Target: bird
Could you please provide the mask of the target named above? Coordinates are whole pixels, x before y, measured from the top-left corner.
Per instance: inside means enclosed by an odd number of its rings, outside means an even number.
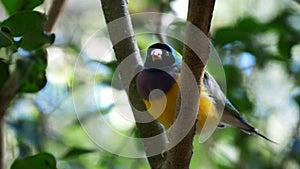
[[[174,122],[174,119],[176,111],[176,102],[179,91],[179,84],[181,65],[182,65],[181,56],[173,47],[168,44],[159,42],[153,44],[148,47],[145,61],[142,70],[137,74],[136,83],[138,94],[142,98],[149,113],[161,123],[167,129],[171,127]],[[205,122],[209,119],[211,124],[215,123],[216,127],[223,128],[227,126],[234,126],[238,128],[242,131],[250,135],[257,135],[272,143],[277,143],[257,131],[259,130],[249,123],[225,96],[218,84],[211,74],[206,70],[205,70],[201,87],[201,92],[199,101],[198,116],[198,120],[196,126],[196,133],[200,133],[202,129],[204,129]]]

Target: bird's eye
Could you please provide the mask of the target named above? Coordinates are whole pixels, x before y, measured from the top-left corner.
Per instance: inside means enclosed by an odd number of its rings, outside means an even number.
[[[169,52],[167,51],[165,51],[165,55],[168,56],[169,56]]]

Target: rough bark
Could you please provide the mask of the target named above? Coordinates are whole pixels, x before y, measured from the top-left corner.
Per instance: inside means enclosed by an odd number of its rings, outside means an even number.
[[[136,42],[127,6],[126,0],[101,0],[102,7],[107,25],[108,30],[111,42],[112,42],[114,51],[116,55],[117,61],[119,64],[120,71],[120,75],[126,91],[129,97],[132,106],[132,110],[135,118],[138,131],[141,138],[147,138],[161,134],[163,131],[163,129],[159,123],[155,120],[146,112],[142,113],[136,110],[146,110],[145,106],[138,94],[136,88],[134,76],[141,68],[141,58]],[[153,146],[158,146],[165,147],[167,140],[164,136],[157,138],[159,142],[154,142],[150,140],[142,140],[149,163],[151,167],[155,169],[160,167],[163,162],[163,158],[160,154],[152,156],[152,152]],[[153,119],[152,122],[146,123],[139,123],[139,122],[149,118]]]
[[[171,142],[169,146],[174,147],[166,153],[166,159],[164,159],[159,155],[148,158],[151,168],[170,168],[174,169],[178,168],[182,169],[189,168],[190,162],[192,155],[192,144],[195,131],[195,125],[192,126],[187,132],[181,129],[188,123],[195,124],[197,115],[200,93],[193,91],[189,91],[189,83],[190,77],[186,71],[191,70],[195,80],[198,92],[201,85],[201,80],[209,54],[209,44],[207,39],[203,41],[203,36],[197,41],[193,40],[193,34],[189,31],[193,29],[187,25],[187,30],[185,39],[185,43],[190,44],[184,46],[184,54],[183,59],[187,66],[183,66],[183,71],[181,81],[182,87],[183,89],[181,97],[185,98],[187,97],[192,98],[193,102],[185,102],[178,104],[177,111],[180,117],[179,124],[171,129]],[[126,2],[117,0],[101,0],[103,10],[107,24],[109,33],[118,62],[120,65],[129,55],[133,55],[133,56],[120,74],[132,104],[136,109],[145,110],[144,104],[138,96],[134,85],[130,85],[132,74],[139,69],[140,62],[140,58],[129,15]],[[214,0],[189,0],[189,7],[188,18],[187,20],[203,31],[204,35],[208,35],[214,4]],[[155,121],[148,123],[136,123],[141,137],[150,137],[161,133],[162,130],[159,124]],[[153,145],[151,142],[144,143],[146,154]],[[145,118],[144,115],[138,114],[133,108],[133,112],[136,119]],[[199,52],[192,50],[197,43],[201,44],[200,42],[204,43],[195,49],[201,50],[199,59]],[[187,133],[183,139],[177,144],[177,141],[172,142],[172,140],[178,140],[181,136],[182,133]],[[120,21],[116,25],[112,22],[121,17],[125,19]],[[161,143],[164,144],[165,142],[163,138]],[[181,102],[179,97],[178,102]]]
[[[209,57],[209,42],[208,38],[214,6],[215,0],[189,0],[187,20],[188,22],[186,26],[185,43],[183,53],[183,63],[180,85],[181,83],[181,97],[178,97],[177,104],[177,119],[179,119],[179,123],[171,129],[171,146],[174,139],[178,139],[178,134],[187,133],[185,137],[174,147],[167,153],[167,159],[163,168],[168,169],[188,169],[190,165],[190,161],[193,153],[193,140],[195,133],[196,126],[200,92],[191,91],[190,82],[188,70],[192,71],[198,87],[198,91],[200,91],[203,75],[205,70],[205,66]],[[186,124],[194,124],[188,131],[184,131]],[[205,34],[197,34],[197,30],[194,28],[198,28]]]

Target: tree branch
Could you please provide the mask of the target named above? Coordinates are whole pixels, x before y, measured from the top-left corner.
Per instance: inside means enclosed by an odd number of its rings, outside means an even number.
[[[64,8],[65,4],[66,4],[67,0],[54,0],[50,8],[48,16],[48,19],[45,24],[44,29],[47,32],[51,32],[54,26],[57,21],[57,20]]]
[[[107,25],[108,31],[119,66],[121,78],[132,105],[132,110],[136,121],[136,125],[138,129],[139,134],[141,138],[148,138],[159,135],[163,132],[163,128],[161,126],[149,113],[145,112],[145,113],[137,111],[138,110],[142,111],[146,110],[145,106],[136,89],[135,78],[136,73],[141,69],[141,58],[136,42],[127,6],[126,0],[101,0],[102,7]],[[163,162],[163,159],[160,154],[153,156],[153,146],[159,146],[162,150],[166,145],[167,139],[163,136],[157,138],[156,142],[150,140],[144,139],[142,140],[148,160],[152,169],[160,168]],[[145,119],[152,122],[145,123],[141,123]]]
[[[0,109],[0,117],[1,119],[4,118],[5,112],[9,106],[9,105],[11,101],[16,95],[20,86],[18,82],[18,72],[16,71],[14,71],[11,75],[9,79],[3,87],[0,93],[0,104],[1,102]]]
[[[173,148],[167,153],[167,160],[165,163],[163,168],[182,169],[188,169],[192,155],[193,145],[192,145],[196,127],[198,108],[199,104],[200,92],[195,92],[190,86],[191,81],[188,72],[188,68],[192,71],[198,87],[198,91],[200,91],[202,79],[209,56],[209,42],[207,36],[209,36],[209,32],[215,0],[189,0],[188,12],[186,29],[184,49],[183,52],[183,60],[182,73],[180,82],[181,88],[180,87],[181,97],[178,97],[177,104],[178,119],[179,119],[177,126],[172,127],[171,132],[171,138],[170,143],[179,138],[178,134],[184,133],[183,130],[187,124],[194,124],[192,128],[188,131],[186,136]],[[195,26],[201,30],[204,34],[197,35],[197,30],[195,30]]]

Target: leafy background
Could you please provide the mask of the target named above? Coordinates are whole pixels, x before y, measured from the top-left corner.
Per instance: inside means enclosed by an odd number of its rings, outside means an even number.
[[[135,129],[133,123],[129,123],[116,114],[113,100],[110,96],[110,84],[116,65],[112,51],[106,53],[110,46],[106,30],[102,29],[105,25],[100,2],[95,0],[82,1],[78,0],[69,1],[54,31],[56,36],[54,45],[47,48],[48,56],[47,62],[40,57],[47,55],[43,47],[54,38],[43,33],[41,27],[35,27],[31,29],[12,30],[10,25],[17,21],[11,21],[16,11],[30,10],[34,9],[43,13],[49,8],[50,1],[28,0],[28,4],[23,1],[2,0],[0,15],[1,26],[0,39],[0,69],[1,73],[0,82],[0,88],[9,76],[9,72],[17,66],[22,71],[29,58],[34,60],[33,68],[24,77],[22,92],[17,97],[7,112],[5,136],[5,162],[8,169],[15,158],[28,156],[41,152],[49,152],[57,158],[57,168],[77,168],[100,169],[137,168],[144,169],[149,168],[146,159],[135,159],[118,156],[109,152],[94,144],[80,124],[92,124],[100,140],[109,140],[111,145],[122,148],[124,141],[115,139],[109,133],[105,135],[107,128],[101,128],[101,123],[107,123],[116,130],[128,136],[134,135]],[[299,115],[300,95],[300,5],[294,1],[289,0],[275,1],[243,0],[245,1],[227,0],[216,2],[211,35],[213,44],[216,49],[223,64],[226,76],[227,96],[244,116],[263,133],[280,144],[273,144],[254,136],[249,136],[234,128],[228,128],[216,131],[210,139],[203,144],[199,144],[197,137],[194,144],[195,148],[191,165],[191,169],[204,168],[214,168],[230,169],[275,168],[300,169],[300,137],[299,133],[300,119]],[[163,12],[170,13],[184,19],[186,15],[187,3],[182,0],[171,0],[162,4],[160,0],[150,1],[129,0],[129,9],[131,13],[146,12]],[[155,35],[141,35],[136,37],[140,48],[144,49],[152,43],[160,39]],[[44,22],[42,17],[35,12],[19,16],[20,22],[37,22],[39,26]],[[173,23],[166,31],[184,35],[183,23],[179,21]],[[134,26],[135,32],[147,30],[149,26],[158,26],[153,23],[136,22]],[[114,83],[113,88],[114,93],[121,93],[121,84]],[[171,44],[180,51],[181,46],[179,42],[168,39]],[[34,56],[27,57],[19,47],[33,52]],[[23,37],[21,44],[16,37]],[[77,115],[76,110],[85,113]],[[92,102],[96,97],[97,105]],[[168,22],[162,19],[161,23]],[[39,44],[33,42],[44,42]]]

